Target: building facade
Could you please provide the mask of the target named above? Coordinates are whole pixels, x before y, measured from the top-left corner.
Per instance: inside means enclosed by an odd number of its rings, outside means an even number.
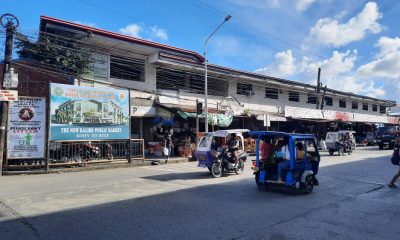
[[[58,19],[41,16],[40,30],[45,33],[69,39],[72,45],[91,54],[92,60],[90,71],[79,80],[75,80],[75,84],[97,87],[121,87],[130,89],[131,103],[131,133],[133,137],[144,138],[150,141],[154,140],[157,130],[154,126],[172,119],[177,119],[178,113],[195,113],[197,101],[204,104],[204,58],[196,52],[115,33]],[[208,107],[211,114],[210,129],[219,128],[213,116],[229,115],[234,118],[229,128],[241,127],[255,129],[264,129],[263,119],[267,116],[272,123],[271,130],[289,130],[300,123],[313,127],[309,129],[311,133],[317,128],[339,123],[350,123],[354,125],[370,125],[375,123],[398,124],[399,118],[388,116],[387,109],[396,105],[394,101],[373,98],[328,88],[317,94],[316,86],[224,67],[210,64],[208,78]],[[195,124],[192,119],[184,124],[173,126],[178,131],[194,130]],[[322,108],[316,109],[317,100],[324,103]],[[200,119],[200,131],[204,130],[204,119]]]

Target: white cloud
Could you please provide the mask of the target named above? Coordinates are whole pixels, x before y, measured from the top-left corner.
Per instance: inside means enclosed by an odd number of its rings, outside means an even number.
[[[83,21],[76,20],[78,21],[73,21],[73,23],[74,23],[87,26],[92,27],[96,27],[96,24],[91,22]]]
[[[373,79],[363,79],[358,76],[355,70],[355,64],[358,58],[358,51],[354,50],[352,51],[348,50],[344,52],[334,51],[329,59],[325,59],[320,61],[312,61],[312,59],[305,57],[298,63],[294,57],[291,50],[279,52],[275,55],[275,62],[268,66],[256,70],[255,72],[275,77],[283,77],[297,79],[301,81],[315,85],[317,81],[318,68],[321,67],[321,82],[330,88],[342,91],[367,95],[373,97],[380,97],[386,94],[386,92],[382,86],[378,87]]]
[[[147,27],[147,26],[143,24],[139,25],[139,24],[132,23],[123,28],[119,29],[119,32],[126,35],[133,37],[152,40],[152,39],[157,38],[164,41],[168,40],[168,35],[166,30],[156,25],[155,26]]]
[[[119,28],[119,32],[126,35],[133,37],[140,38],[142,38],[140,34],[143,30],[143,29],[140,25],[136,24],[130,24],[125,27],[120,29]]]
[[[280,6],[280,0],[269,0],[268,3],[271,8],[279,8]]]
[[[359,75],[362,77],[366,77],[370,78],[374,77],[379,78],[383,78],[396,79],[400,77],[400,52],[393,52],[395,53],[390,53],[382,57],[372,61],[366,64],[361,66],[358,71]]]
[[[378,41],[374,46],[380,49],[379,50],[375,59],[370,62],[359,67],[357,72],[360,77],[367,78],[377,78],[396,79],[400,78],[400,38],[381,37]]]
[[[164,40],[168,40],[168,38],[167,31],[164,29],[158,27],[158,26],[154,26],[150,28],[151,30],[152,35],[160,39]]]
[[[275,63],[271,65],[273,66],[258,69],[254,72],[261,74],[269,75],[273,76],[282,77],[286,76],[291,75],[296,71],[295,59],[294,58],[291,49],[286,51],[276,53],[275,58]]]
[[[316,1],[314,0],[298,0],[296,6],[296,10],[300,12],[304,11],[305,10],[314,2]]]
[[[374,46],[380,48],[380,50],[378,54],[377,55],[378,57],[382,57],[390,53],[398,52],[400,49],[400,38],[396,37],[397,38],[381,37],[378,41],[378,43]]]
[[[327,18],[319,19],[314,27],[310,28],[310,33],[305,42],[307,47],[316,44],[318,44],[336,47],[344,46],[349,43],[363,39],[367,33],[371,33],[375,34],[381,32],[382,27],[377,21],[383,16],[379,11],[378,5],[374,2],[368,2],[360,13],[349,20],[345,23],[341,24],[335,19]]]

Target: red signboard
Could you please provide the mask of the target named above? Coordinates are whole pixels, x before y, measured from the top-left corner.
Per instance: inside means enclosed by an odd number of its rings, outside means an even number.
[[[0,90],[0,101],[18,101],[18,91],[14,90]]]

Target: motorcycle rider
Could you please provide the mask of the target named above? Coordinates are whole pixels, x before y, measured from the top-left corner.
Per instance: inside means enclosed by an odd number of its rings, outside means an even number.
[[[230,139],[227,143],[228,147],[228,151],[231,152],[232,156],[232,160],[236,163],[237,163],[237,155],[239,144],[239,143],[236,139],[236,134],[234,133],[232,133],[230,137]]]
[[[343,146],[345,151],[347,151],[349,147],[350,148],[351,148],[350,133],[348,132],[346,132],[346,134],[340,138],[340,142]]]

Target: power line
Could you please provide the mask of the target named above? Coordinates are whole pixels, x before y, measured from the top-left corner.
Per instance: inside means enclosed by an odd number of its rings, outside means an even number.
[[[88,49],[82,48],[81,47],[80,51],[83,51],[87,53],[92,53],[94,52],[99,53],[102,48],[103,47],[94,47],[98,49],[96,51],[92,51],[93,45],[92,45],[89,43],[87,43],[82,40],[78,40],[73,38],[63,37],[59,35],[55,35],[58,37],[62,39],[68,40],[74,42],[81,44],[86,44],[88,47]],[[107,49],[112,51],[116,51],[116,48],[114,47],[112,48],[107,48]],[[68,47],[63,46],[59,45],[56,47],[61,48],[68,48]],[[129,52],[129,50],[120,50],[120,51],[125,53]],[[74,48],[70,48],[70,49],[77,50]],[[28,36],[32,38],[34,37]],[[123,68],[122,71],[124,71]],[[51,35],[50,33],[49,35]],[[119,45],[118,43],[117,45]]]

